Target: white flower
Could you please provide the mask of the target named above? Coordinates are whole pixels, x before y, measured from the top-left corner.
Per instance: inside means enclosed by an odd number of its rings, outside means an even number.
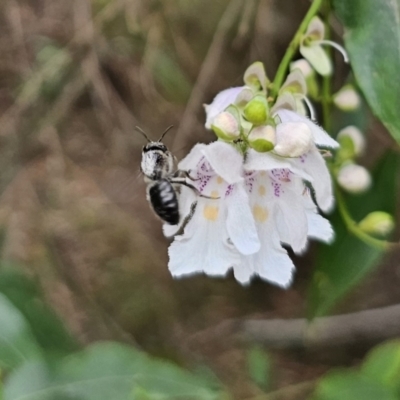
[[[302,253],[307,247],[308,238],[314,238],[329,243],[333,238],[333,232],[329,222],[320,216],[304,181],[310,182],[315,192],[315,198],[321,210],[326,211],[333,207],[332,182],[326,163],[317,147],[338,148],[338,143],[310,119],[298,113],[298,103],[304,100],[306,92],[305,81],[298,69],[287,81],[276,102],[266,117],[267,123],[253,126],[244,117],[241,122],[244,145],[250,146],[244,156],[232,145],[224,142],[216,142],[209,145],[196,145],[189,155],[179,163],[179,168],[188,172],[193,179],[186,182],[195,187],[198,192],[182,186],[180,198],[180,212],[182,216],[193,213],[192,219],[187,223],[182,234],[180,227],[165,226],[164,231],[168,234],[179,231],[169,250],[170,259],[169,267],[174,277],[203,272],[209,275],[223,276],[232,268],[236,279],[243,284],[249,283],[253,276],[258,276],[281,287],[289,287],[295,267],[281,243],[288,245],[297,253]],[[206,108],[208,128],[232,103],[244,112],[242,106],[255,96],[248,86],[223,90]],[[254,73],[256,83],[260,80]]]
[[[332,74],[332,65],[330,59],[322,47],[322,45],[329,45],[341,52],[346,62],[348,62],[348,57],[346,52],[343,47],[334,42],[328,40],[324,40],[325,34],[325,27],[323,22],[316,15],[311,21],[303,38],[300,48],[300,52],[302,55],[320,75],[326,76]]]
[[[196,145],[191,152],[179,165],[180,169],[188,171],[195,180],[188,182],[196,187],[200,195],[213,197],[213,199],[197,196],[197,207],[191,220],[186,226],[183,234],[176,237],[169,249],[169,268],[173,276],[177,277],[201,272],[216,276],[225,276],[229,269],[240,263],[240,254],[251,254],[256,252],[261,248],[244,184],[242,155],[231,145],[221,142],[215,142],[208,145]],[[185,189],[180,197],[180,201],[187,210],[187,206],[189,194]]]

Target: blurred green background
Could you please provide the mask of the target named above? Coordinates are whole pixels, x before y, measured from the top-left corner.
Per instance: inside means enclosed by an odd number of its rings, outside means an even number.
[[[4,400],[89,399],[161,398],[169,390],[158,388],[157,396],[149,392],[157,385],[141,381],[133,389],[120,377],[105,389],[101,385],[57,392],[46,388],[94,377],[103,364],[111,371],[153,371],[152,375],[171,377],[171,382],[184,382],[208,389],[190,389],[181,394],[172,393],[170,398],[217,398],[213,386],[226,387],[234,398],[250,399],[276,389],[317,379],[334,365],[356,365],[368,349],[360,348],[327,350],[310,353],[279,351],[265,352],[237,339],[236,331],[224,322],[242,318],[303,318],[310,309],[322,314],[338,301],[339,294],[324,281],[324,269],[341,268],[349,246],[328,248],[311,244],[308,254],[296,258],[297,273],[293,287],[286,292],[256,279],[249,287],[240,287],[230,275],[227,279],[213,279],[200,276],[174,281],[167,270],[167,240],[163,237],[159,220],[153,214],[145,200],[145,185],[138,169],[144,138],[133,130],[138,124],[154,139],[172,123],[175,127],[164,142],[181,159],[195,143],[213,141],[213,135],[204,129],[204,107],[223,88],[241,85],[243,72],[252,61],[264,61],[270,79],[310,3],[306,0],[1,0],[0,9],[0,359],[5,385]],[[365,248],[350,248],[368,258],[368,270],[380,260],[381,266],[337,306],[336,312],[356,311],[400,302],[398,251],[383,258],[365,254]],[[396,177],[398,156],[380,158],[396,146],[385,130],[364,108],[352,116],[335,113],[335,133],[351,119],[367,130],[369,147],[363,163],[385,176]],[[368,212],[380,207],[390,210],[397,190],[390,179],[388,184],[381,184],[379,193],[389,193],[390,205],[370,195],[352,202],[357,211],[361,202]],[[352,77],[339,58],[333,86],[337,90]],[[173,362],[174,366],[148,360],[137,366],[137,349]],[[332,218],[338,228],[339,243],[348,240],[336,214]],[[339,21],[332,17],[333,36],[339,39],[342,32]],[[281,398],[305,398],[301,391]],[[362,276],[343,278],[352,285]],[[87,351],[75,356],[67,355],[86,347]],[[88,345],[102,341],[114,341],[108,344]],[[365,262],[355,256],[350,263]],[[197,372],[193,376],[178,367]],[[321,300],[321,292],[332,296]],[[319,283],[308,289],[316,279]]]

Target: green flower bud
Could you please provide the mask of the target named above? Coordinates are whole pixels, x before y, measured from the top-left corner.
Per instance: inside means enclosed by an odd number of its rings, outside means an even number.
[[[367,215],[359,224],[359,228],[365,232],[369,234],[373,234],[381,236],[385,236],[391,233],[395,226],[395,222],[393,216],[385,212],[380,211],[376,211]]]
[[[243,111],[244,115],[247,120],[255,125],[261,125],[267,122],[268,114],[268,104],[265,96],[261,95],[257,95],[246,105]]]
[[[248,142],[249,140],[250,147],[259,152],[266,152],[271,151],[274,147],[276,141],[276,137],[275,128],[271,125],[265,125],[263,126],[259,126],[252,129],[248,137]]]

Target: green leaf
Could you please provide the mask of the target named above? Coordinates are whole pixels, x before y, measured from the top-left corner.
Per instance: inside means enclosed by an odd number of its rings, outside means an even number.
[[[37,287],[30,279],[13,269],[3,267],[3,269],[0,273],[0,292],[7,297],[10,302],[14,305],[25,318],[37,342],[46,352],[66,354],[70,352],[78,349],[78,345],[52,310],[45,304]],[[2,327],[0,325],[0,335],[2,331]]]
[[[7,369],[15,368],[31,358],[40,358],[41,352],[29,327],[24,317],[3,294],[0,293],[0,367]]]
[[[35,370],[31,364],[25,365],[11,375],[6,382],[4,400],[52,400],[71,399],[78,400],[111,400],[174,399],[178,398],[190,400],[215,400],[220,398],[220,392],[213,388],[209,381],[194,375],[169,362],[154,359],[131,347],[111,342],[95,344],[80,352],[67,357],[46,367],[41,364]],[[38,371],[36,378],[29,379],[30,370]]]
[[[356,400],[360,399],[365,400],[398,400],[396,395],[389,389],[377,383],[372,381],[356,372],[350,371],[338,371],[327,374],[319,383],[312,399],[315,400]]]
[[[337,210],[330,219],[334,227],[336,239],[332,246],[321,245],[317,254],[316,267],[311,284],[309,294],[309,316],[312,317],[324,315],[335,305],[337,301],[364,278],[379,262],[384,253],[365,244],[348,232]],[[359,221],[365,217],[369,212],[377,210],[383,211],[393,214],[395,210],[397,190],[396,186],[399,163],[399,156],[392,152],[384,156],[373,174],[374,184],[371,190],[362,196],[346,196],[346,202],[355,220]]]
[[[29,361],[24,364],[7,379],[4,388],[4,400],[10,399],[17,400],[64,400],[65,398],[60,391],[55,389],[51,391],[47,389],[52,383],[52,377],[47,364],[42,360],[38,360],[36,361]]]
[[[248,371],[250,376],[255,383],[265,390],[268,388],[270,375],[271,365],[270,359],[267,353],[261,347],[257,346],[253,346],[247,353],[247,361]]]
[[[346,28],[345,42],[357,81],[374,113],[384,124],[396,140],[400,143],[400,114],[397,107],[400,90],[400,82],[398,75],[400,68],[400,0],[333,0],[336,12]]]
[[[373,349],[368,355],[361,368],[361,373],[369,379],[380,383],[395,390],[400,397],[400,340],[394,340],[381,345]]]

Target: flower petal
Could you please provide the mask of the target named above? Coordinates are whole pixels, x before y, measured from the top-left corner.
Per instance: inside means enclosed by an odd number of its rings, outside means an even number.
[[[235,278],[243,284],[248,283],[253,275],[257,275],[264,279],[269,281],[282,287],[288,287],[292,279],[294,269],[294,265],[281,245],[275,217],[274,216],[276,209],[275,191],[271,189],[273,181],[267,172],[262,171],[247,177],[246,183],[249,194],[250,202],[261,246],[260,250],[256,253],[248,256],[242,255],[241,260],[241,264],[234,266],[234,272]]]
[[[328,56],[323,48],[317,43],[313,44],[308,45],[300,45],[300,52],[302,55],[312,66],[320,75],[324,76],[328,76],[332,74],[332,64]]]
[[[179,162],[178,167],[180,170],[184,171],[188,171],[196,169],[200,160],[203,156],[202,150],[206,148],[208,146],[205,144],[196,144],[191,150],[187,156]]]
[[[234,267],[234,274],[236,279],[243,284],[249,283],[251,277],[255,275],[274,284],[283,288],[289,287],[293,279],[293,275],[295,268],[293,263],[287,254],[286,250],[281,247],[278,234],[271,217],[270,221],[263,224],[258,224],[258,231],[262,243],[260,251],[255,254],[241,257],[242,263]]]
[[[304,168],[298,167],[293,161],[294,159],[280,157],[270,152],[268,153],[261,153],[254,151],[256,150],[249,149],[246,158],[244,167],[246,171],[267,171],[275,169],[288,169],[295,174],[299,176],[308,181],[312,182],[313,180],[312,176],[305,171]]]
[[[200,198],[198,204],[197,208],[193,218],[189,223],[185,231],[184,235],[176,237],[174,242],[169,246],[169,268],[172,275],[176,277],[204,272],[208,275],[217,276],[225,276],[229,269],[239,262],[239,254],[236,250],[233,245],[228,242],[228,235],[225,222],[226,216],[226,211],[220,204],[216,205],[214,200],[208,200]]]
[[[253,216],[250,209],[248,196],[244,188],[241,184],[237,184],[231,189],[232,191],[225,199],[227,210],[227,231],[232,242],[240,253],[246,255],[256,253],[260,248],[260,244]]]
[[[282,123],[289,122],[302,122],[308,125],[313,135],[314,141],[316,145],[325,147],[336,148],[340,146],[334,139],[330,137],[328,133],[326,132],[320,127],[308,118],[300,115],[292,111],[282,109],[277,112],[277,116],[278,115]]]
[[[315,197],[320,208],[324,211],[330,211],[334,204],[334,200],[332,192],[332,180],[324,159],[316,147],[311,151],[299,158],[289,160],[295,164],[298,169],[303,168],[305,172],[312,177],[311,183],[315,191]]]
[[[276,223],[278,229],[281,242],[285,243],[291,246],[293,250],[296,254],[300,254],[306,250],[307,242],[307,237],[308,227],[307,216],[302,198],[302,193],[304,189],[304,185],[300,180],[292,176],[291,181],[286,183],[280,193],[279,199],[275,200],[275,208],[276,210],[274,214]]]
[[[218,175],[231,185],[242,180],[243,168],[243,156],[231,145],[221,141],[211,143],[202,149],[202,153],[206,158],[217,175]]]
[[[323,22],[318,16],[314,16],[310,22],[308,26],[306,31],[305,36],[313,40],[322,40],[325,36],[325,26]]]
[[[238,95],[242,90],[245,86],[240,86],[242,87],[237,87],[231,88],[224,90],[217,94],[211,104],[205,105],[206,117],[206,122],[205,126],[207,129],[211,129],[212,122],[215,117],[221,112],[225,110],[229,105],[234,103]]]

